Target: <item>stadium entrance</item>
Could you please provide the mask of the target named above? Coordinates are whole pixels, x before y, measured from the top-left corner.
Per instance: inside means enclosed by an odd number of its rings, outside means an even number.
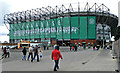
[[[60,46],[70,46],[71,41],[69,40],[57,40],[57,44]]]

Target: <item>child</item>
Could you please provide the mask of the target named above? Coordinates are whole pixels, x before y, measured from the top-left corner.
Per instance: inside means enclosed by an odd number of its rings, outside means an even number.
[[[80,44],[78,47],[79,51],[80,49]]]
[[[72,50],[74,51],[74,46],[72,46]]]
[[[43,56],[42,53],[43,52],[41,48],[40,49],[40,59],[41,61]]]

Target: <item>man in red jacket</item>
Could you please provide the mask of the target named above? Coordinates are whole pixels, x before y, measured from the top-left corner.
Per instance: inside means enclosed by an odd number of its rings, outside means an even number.
[[[55,46],[55,48],[52,52],[51,57],[53,61],[53,58],[55,62],[54,71],[57,71],[56,68],[59,69],[58,62],[59,64],[59,58],[63,59],[63,58],[59,50],[59,46]]]

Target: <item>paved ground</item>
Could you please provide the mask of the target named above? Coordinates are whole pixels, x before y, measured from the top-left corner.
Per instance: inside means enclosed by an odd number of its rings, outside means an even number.
[[[105,50],[93,51],[92,49],[89,49],[85,50],[81,50],[77,52],[63,51],[62,49],[62,54],[64,59],[60,60],[60,69],[57,71],[114,71],[117,67],[116,62],[117,61],[112,59],[110,50]],[[22,61],[21,58],[22,57],[21,52],[11,52],[11,57],[9,58],[4,59],[2,62],[2,70],[5,71],[53,71],[53,69],[54,61],[51,60],[50,55],[52,51],[53,50],[47,50],[43,51],[43,60],[39,62],[34,61],[32,64],[30,61]]]

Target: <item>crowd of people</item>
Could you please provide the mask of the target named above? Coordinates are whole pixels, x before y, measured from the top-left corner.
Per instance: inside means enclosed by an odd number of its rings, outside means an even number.
[[[22,48],[22,52],[23,56],[22,54],[22,60],[26,61],[27,60],[33,62],[36,60],[38,61],[36,62],[38,62],[42,60],[43,56],[43,51],[41,47],[38,47],[38,45],[32,46],[34,45],[30,46],[29,48],[24,47]],[[51,55],[51,59],[54,60],[55,65],[54,63],[54,69],[52,70],[57,71],[58,68],[59,70],[59,61],[60,57],[62,60],[63,58],[59,50],[59,46],[56,44],[55,44]],[[73,44],[70,44],[70,51],[78,52],[76,51],[81,49],[81,44],[75,44],[77,43]],[[3,50],[3,53],[2,55],[4,59],[5,56],[5,58],[8,57],[10,57],[10,49],[5,47],[1,49]],[[100,47],[94,46],[93,45],[93,49],[95,50]],[[43,46],[44,51],[45,50],[45,46]],[[82,47],[85,48],[85,46]],[[27,54],[28,51],[28,56]],[[37,56],[37,59],[36,58]]]
[[[41,59],[42,60],[43,57],[42,52],[43,52],[41,48],[39,49],[37,45],[35,47],[31,46],[29,47],[28,52],[29,52],[27,60],[29,60],[29,59],[31,55],[31,62],[33,62],[34,61],[36,56],[37,56],[37,61],[38,63]],[[57,45],[54,46],[54,50],[53,50],[51,55],[51,59],[54,60],[55,64],[54,67],[54,71],[58,71],[56,70],[59,69],[59,58],[63,59],[63,58],[59,50],[59,46]],[[26,60],[26,57],[27,49],[24,47],[22,51],[23,55],[23,56],[22,60]],[[33,55],[34,53],[34,57]],[[39,58],[40,58],[40,59],[39,60]]]
[[[30,57],[31,57],[31,62],[33,62],[34,61],[36,56],[37,56],[37,61],[38,63],[41,59],[42,60],[43,57],[42,52],[43,52],[41,48],[38,48],[38,47],[36,44],[34,48],[33,45],[29,47],[28,52],[29,53],[27,58],[28,62]],[[22,50],[23,56],[22,60],[26,60],[26,58],[27,50],[25,46]],[[39,58],[40,58],[40,59],[39,60]]]
[[[3,47],[5,48],[2,47],[3,54],[2,55],[2,59],[5,58],[9,57],[8,58],[11,56],[10,55],[10,51],[9,47]]]
[[[111,49],[111,46],[110,48],[108,44],[108,46],[104,46],[104,48],[99,45],[88,45],[86,46],[85,44],[81,45],[79,42],[78,44],[77,43],[73,44],[70,44],[70,51],[78,52],[76,51],[81,49],[82,46],[84,48],[82,49],[86,49],[87,46],[88,49],[92,48],[94,50],[99,50],[100,48],[107,49]]]

